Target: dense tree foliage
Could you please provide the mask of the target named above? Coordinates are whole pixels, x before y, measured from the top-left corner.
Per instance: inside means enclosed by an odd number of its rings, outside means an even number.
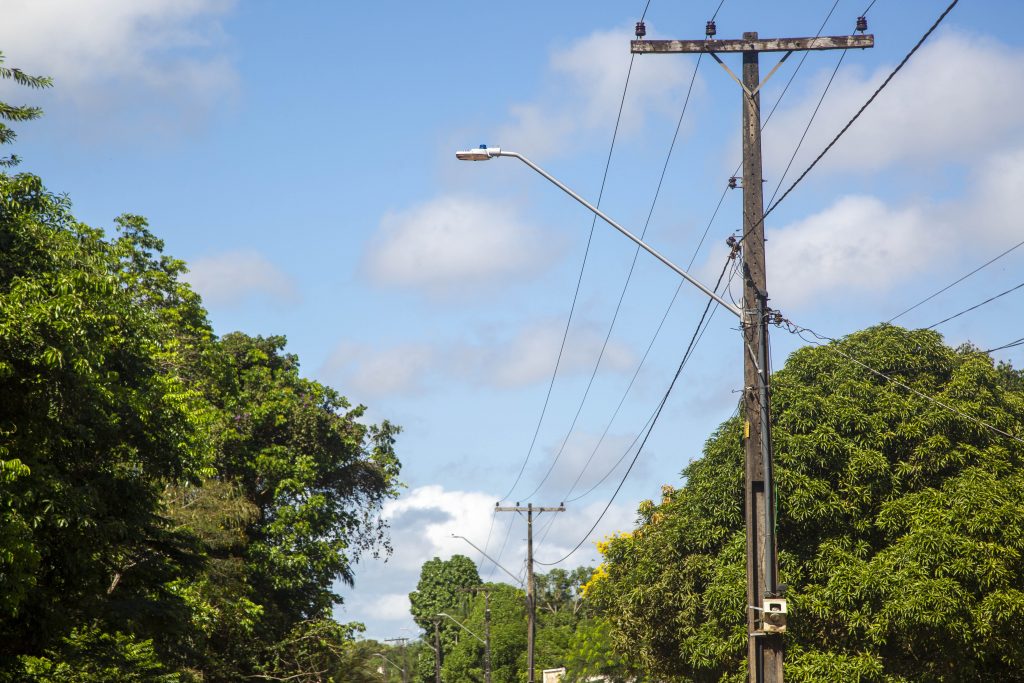
[[[476,568],[468,558],[457,555],[447,562],[436,558],[423,564],[418,592],[411,594],[413,615],[424,629],[423,648],[417,661],[416,678],[422,683],[430,683],[434,680],[433,616],[441,612],[452,615],[462,626],[447,618],[439,622],[443,655],[442,680],[463,683],[483,680],[485,669],[485,644],[488,628],[485,591],[489,592],[490,612],[491,672],[494,683],[517,683],[527,677],[527,615],[525,591],[502,583],[480,584]],[[535,664],[538,671],[569,666],[572,680],[583,680],[590,675],[605,675],[611,680],[624,680],[629,671],[624,662],[611,652],[608,626],[584,599],[583,586],[595,571],[587,566],[571,570],[556,569],[535,576],[537,603],[537,626]]]
[[[790,681],[1020,681],[1024,658],[1024,450],[1022,374],[970,348],[950,349],[935,332],[879,326],[828,345],[798,350],[773,378],[773,432],[777,465],[780,572],[791,602],[785,674]],[[685,484],[679,491],[666,487],[660,502],[641,505],[639,528],[601,544],[604,562],[587,588],[587,597],[605,610],[618,651],[630,654],[647,672],[681,681],[745,681],[745,548],[742,503],[743,480],[742,417],[727,421],[708,441],[703,456],[685,469]],[[865,364],[895,379],[891,382],[864,368]]]
[[[162,254],[163,246],[139,216],[121,216],[114,238],[74,220],[67,200],[48,194],[38,177],[0,176],[0,440],[0,680],[236,680],[245,676],[289,676],[291,680],[328,680],[338,672],[357,629],[331,621],[335,581],[352,582],[352,564],[362,552],[389,550],[379,511],[382,501],[397,494],[396,428],[386,422],[372,427],[334,390],[299,376],[298,358],[285,352],[283,337],[214,336],[197,295],[180,279],[185,264]]]

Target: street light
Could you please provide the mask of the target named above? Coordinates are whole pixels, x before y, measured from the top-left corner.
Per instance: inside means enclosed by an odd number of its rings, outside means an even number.
[[[462,623],[447,613],[441,612],[435,616],[445,617],[452,621],[483,644],[485,648],[485,677],[486,683],[491,683],[491,670],[490,641],[489,614],[488,619],[487,631],[485,632],[486,640],[481,638]],[[487,610],[489,613],[489,604]]]
[[[480,642],[486,646],[486,641],[472,631],[461,622],[460,622],[449,614],[442,612],[438,612],[437,616],[445,617],[452,621]]]
[[[386,662],[390,663],[398,669],[401,673],[404,679],[406,674],[405,669],[400,666],[381,653],[374,653],[370,656],[377,656],[382,658]],[[385,682],[386,680],[386,667],[385,669]]]
[[[461,539],[465,541],[496,566],[501,569],[507,574],[521,587],[524,585],[522,580],[516,576],[509,570],[492,558],[483,550],[467,538],[461,535],[451,534],[451,537]]]
[[[499,147],[489,147],[482,144],[479,148],[456,152],[456,158],[465,161],[484,161],[497,157],[512,157],[518,159],[556,186],[668,267],[700,290],[706,295],[742,320],[744,315],[741,309],[722,298],[682,268],[678,266],[583,198],[561,182],[524,156],[516,152],[504,151]]]

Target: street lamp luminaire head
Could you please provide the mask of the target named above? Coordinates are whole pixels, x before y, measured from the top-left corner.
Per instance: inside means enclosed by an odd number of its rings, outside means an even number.
[[[493,157],[500,156],[502,151],[497,147],[489,147],[486,145],[480,145],[478,148],[464,151],[457,151],[456,154],[457,159],[465,161],[486,161]]]

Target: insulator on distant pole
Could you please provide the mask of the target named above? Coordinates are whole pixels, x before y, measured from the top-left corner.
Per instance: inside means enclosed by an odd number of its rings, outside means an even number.
[[[856,31],[863,33],[868,29],[868,25],[867,20],[865,16],[859,16],[856,21]]]
[[[709,38],[713,38],[717,33],[715,20],[711,20],[706,22],[706,36]]]
[[[736,176],[731,176],[728,181],[728,185],[729,189],[736,189],[738,186],[738,180]]]
[[[638,39],[643,38],[646,34],[646,29],[644,21],[637,21],[635,27],[635,34]]]

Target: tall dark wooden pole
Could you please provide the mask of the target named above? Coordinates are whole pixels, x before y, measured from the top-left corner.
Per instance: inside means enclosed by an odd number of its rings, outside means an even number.
[[[842,49],[874,47],[873,35],[860,35],[802,38],[760,39],[757,33],[744,33],[742,40],[713,40],[713,22],[709,22],[707,40],[685,40],[631,41],[632,53],[706,53],[711,55],[742,88],[743,249],[744,299],[743,305],[744,415],[745,482],[744,487],[746,540],[748,654],[749,680],[753,683],[783,683],[783,626],[767,628],[763,616],[767,598],[781,597],[778,579],[774,487],[770,425],[769,361],[761,142],[759,53],[764,52],[785,52],[768,77],[795,51]],[[738,78],[716,53],[742,53],[742,75]]]
[[[767,292],[764,239],[764,221],[761,144],[759,54],[755,51],[744,51],[742,72],[743,86],[742,140],[743,156],[743,230],[744,318],[743,322],[744,352],[745,522],[747,533],[747,606],[761,607],[764,597],[777,595],[777,568],[772,479],[767,355],[768,329],[766,317]],[[748,640],[748,661],[754,664],[752,681],[772,683],[782,682],[782,635],[759,634],[760,612],[747,608],[748,633],[753,634]],[[744,33],[744,40],[757,41],[757,33]]]
[[[491,617],[489,597],[490,593],[489,589],[484,589],[485,599],[485,683],[492,683],[491,678],[491,649],[490,626]]]
[[[531,502],[527,507],[527,594],[528,626],[527,664],[528,668],[528,683],[535,683],[535,672],[534,668],[536,623],[533,563],[533,534],[532,530],[533,514],[533,507]]]
[[[528,683],[535,683],[534,661],[536,624],[535,619],[535,593],[533,563],[533,533],[532,526],[534,513],[540,514],[544,512],[561,512],[566,510],[563,504],[557,507],[535,507],[530,503],[524,507],[517,505],[513,507],[495,507],[496,512],[513,512],[526,513],[527,525],[527,596],[526,601],[528,621],[527,630],[528,639],[527,648]]]

